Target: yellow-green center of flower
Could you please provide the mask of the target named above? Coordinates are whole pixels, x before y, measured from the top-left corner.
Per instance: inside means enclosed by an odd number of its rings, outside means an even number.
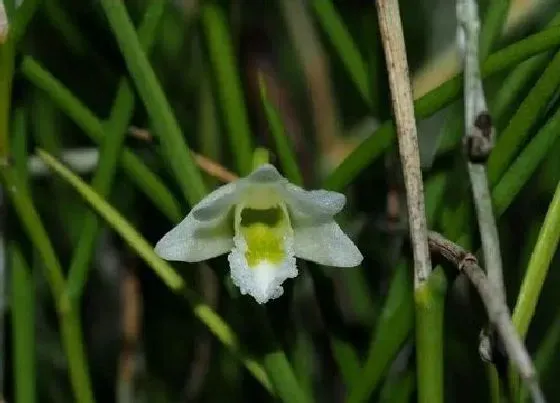
[[[279,264],[285,259],[284,236],[289,226],[289,222],[283,209],[279,205],[266,209],[259,209],[245,208],[240,212],[241,218],[239,229],[247,245],[247,249],[245,255],[249,267],[254,268],[261,262],[266,261],[274,265]]]

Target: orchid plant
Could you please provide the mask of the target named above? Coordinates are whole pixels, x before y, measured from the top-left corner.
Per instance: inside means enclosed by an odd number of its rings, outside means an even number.
[[[284,294],[282,285],[287,278],[295,278],[298,274],[296,257],[328,266],[353,267],[362,263],[363,256],[355,245],[334,220],[334,216],[342,210],[346,202],[344,194],[323,190],[306,190],[291,183],[279,173],[275,167],[267,163],[260,166],[247,176],[220,187],[201,200],[180,223],[163,236],[155,246],[156,253],[162,258],[172,261],[199,262],[227,253],[232,281],[240,290],[241,294],[249,294],[261,305]]]

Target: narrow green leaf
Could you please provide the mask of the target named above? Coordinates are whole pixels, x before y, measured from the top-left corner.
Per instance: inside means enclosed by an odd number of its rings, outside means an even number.
[[[14,70],[14,63],[15,53],[13,41],[8,39],[5,43],[0,43],[0,129],[0,163],[5,164],[9,153],[9,142],[10,138],[9,133],[9,118],[11,111],[11,96],[12,82]]]
[[[552,201],[547,212],[544,222],[541,228],[526,271],[521,286],[513,313],[512,320],[522,338],[526,337],[532,318],[533,318],[543,285],[553,258],[557,250],[560,239],[560,183],[559,181]],[[519,393],[519,378],[516,371],[511,373],[510,378],[510,388],[515,393]]]
[[[492,116],[496,120],[504,119],[505,113],[518,95],[530,82],[535,77],[538,72],[543,70],[549,63],[555,53],[551,51],[534,56],[515,67],[515,68],[503,82],[498,92],[491,103]],[[552,27],[560,25],[560,13],[557,13],[546,27]]]
[[[345,326],[344,320],[335,297],[335,291],[332,280],[326,276],[320,267],[313,267],[310,271],[314,289],[322,318],[329,330],[328,339],[333,352],[333,356],[342,377],[345,383],[346,387],[350,387],[354,380],[354,375],[361,365],[358,354],[345,334],[343,330]]]
[[[126,9],[125,3],[121,1],[107,0],[100,1],[109,23],[139,94],[146,108],[156,132],[161,141],[164,153],[185,198],[192,206],[206,195],[206,188],[201,174],[188,147],[177,121],[144,51]]]
[[[496,145],[492,152],[488,161],[488,174],[490,183],[495,184],[505,169],[515,156],[522,144],[529,134],[531,128],[543,113],[546,106],[555,94],[557,89],[560,85],[560,56],[560,52],[557,52],[553,59],[525,99],[501,135],[500,140]]]
[[[47,93],[59,108],[69,116],[84,132],[91,140],[100,145],[105,137],[105,129],[103,123],[78,99],[60,82],[31,57],[26,56],[21,65],[22,73],[29,81]],[[132,151],[125,148],[120,157],[120,162],[130,179],[144,194],[171,222],[178,222],[182,216],[180,205],[172,194],[158,177]]]
[[[93,53],[94,49],[92,44],[82,32],[81,27],[77,24],[75,19],[65,10],[65,7],[60,0],[46,0],[42,6],[42,10],[44,14],[50,21],[52,25],[58,32],[60,37],[71,52],[81,56],[86,56],[89,51]]]
[[[206,69],[207,64],[203,63],[201,70],[201,80],[199,98],[199,110],[198,119],[199,123],[198,132],[198,137],[202,154],[207,157],[215,161],[220,161],[222,153],[221,148],[219,126],[216,107],[216,103],[211,86],[210,75]],[[212,184],[216,183],[215,178],[209,178]]]
[[[351,385],[359,376],[361,368],[361,364],[357,352],[351,343],[339,338],[330,335],[330,343],[333,354],[341,374],[343,381],[345,385]]]
[[[27,129],[28,131],[27,122],[28,116],[24,107],[18,107],[13,111],[12,126],[12,131],[13,135],[12,137],[11,152],[15,170],[19,176],[21,181],[25,186],[28,182],[29,178],[27,163],[28,163],[27,156],[27,144],[28,140]]]
[[[480,33],[479,60],[484,61],[492,50],[494,45],[501,36],[510,6],[511,0],[494,0],[489,5],[484,16]]]
[[[512,316],[513,323],[517,328],[522,338],[526,335],[532,318],[535,312],[536,306],[548,271],[553,258],[557,250],[560,239],[560,182],[556,189],[553,199],[550,204],[527,268]]]
[[[497,214],[502,214],[521,190],[547,155],[560,135],[560,108],[555,114],[539,131],[526,147],[516,160],[512,163],[502,177],[499,183],[493,188],[492,195]],[[506,164],[506,161],[501,162]]]
[[[548,328],[541,342],[535,355],[534,361],[538,376],[542,383],[545,378],[549,378],[552,374],[550,371],[555,363],[558,356],[558,352],[560,345],[560,313],[557,313],[555,318]],[[528,402],[528,391],[522,384],[521,386],[519,402]]]
[[[12,314],[12,339],[14,386],[14,403],[36,403],[36,391],[35,348],[36,344],[35,335],[34,295],[35,291],[33,281],[30,270],[26,263],[19,246],[15,243],[10,243],[8,247],[8,253],[10,257],[11,293],[10,303]]]
[[[230,143],[236,162],[238,172],[242,177],[251,172],[251,163],[252,149],[251,132],[241,86],[236,68],[236,62],[226,20],[221,9],[211,2],[206,2],[202,8],[202,22],[207,43],[211,64],[216,77],[216,90],[221,102],[222,110],[230,139]]]
[[[310,402],[311,396],[306,395],[305,391],[301,386],[285,353],[278,341],[271,324],[271,319],[269,314],[264,306],[257,306],[254,314],[258,317],[259,329],[259,336],[263,341],[263,364],[273,387],[279,399],[286,403],[296,402],[301,403]]]
[[[304,183],[298,166],[297,159],[294,153],[280,116],[277,110],[269,101],[267,95],[266,83],[259,76],[259,85],[261,97],[270,130],[274,139],[280,161],[288,179],[293,183],[300,186]]]
[[[501,171],[505,170],[502,166],[509,167],[500,180],[492,189],[492,197],[496,215],[501,215],[504,211],[511,203],[524,186],[551,149],[560,132],[560,109],[555,114],[528,144],[518,158],[509,166],[509,161],[502,159],[499,163],[504,165],[496,165],[496,170]],[[468,215],[468,203],[462,201],[452,214],[446,214],[443,225],[446,230],[446,235],[455,238],[464,230],[464,223]],[[500,138],[495,146],[498,147],[501,141],[510,141],[506,138]]]
[[[407,403],[411,401],[411,397],[416,385],[416,377],[413,371],[409,370],[407,372],[390,377],[385,384],[380,394],[380,398],[379,399],[380,403]]]
[[[63,152],[62,140],[60,134],[60,129],[61,117],[58,110],[50,99],[43,93],[39,91],[34,91],[30,107],[30,120],[31,132],[35,140],[38,145],[54,155],[61,155]],[[56,202],[52,209],[55,219],[60,222],[60,227],[67,236],[70,246],[74,247],[79,233],[79,227],[81,223],[83,208],[78,204],[74,194],[57,178],[49,178],[49,188],[56,197]]]
[[[388,294],[384,303],[377,328],[372,337],[366,360],[359,375],[355,379],[349,392],[347,402],[354,403],[368,401],[370,396],[376,388],[393,359],[412,329],[414,317],[413,305],[412,286],[406,263],[401,262],[397,267],[389,288]]]
[[[41,0],[24,0],[26,1],[21,3],[17,10],[16,15],[13,22],[10,26],[10,32],[11,40],[17,45],[25,33],[26,30],[29,23],[32,19],[39,5]]]
[[[319,22],[328,36],[351,78],[365,102],[371,105],[372,101],[371,96],[371,88],[365,63],[360,53],[342,19],[336,10],[331,0],[313,0],[311,3],[314,9]]]
[[[303,391],[303,389],[299,386],[292,369],[283,351],[277,350],[270,353],[267,353],[264,358],[264,365],[268,374],[272,381],[280,399],[286,403],[296,402],[301,403],[310,402]]]
[[[122,78],[117,90],[117,94],[106,126],[108,134],[104,137],[100,151],[99,164],[92,180],[92,186],[100,195],[106,197],[109,193],[115,176],[118,161],[124,142],[130,120],[134,111],[134,94],[126,79]],[[67,280],[66,291],[70,298],[78,300],[86,282],[88,270],[98,234],[99,224],[97,216],[91,212],[86,212],[76,247],[71,262]],[[156,31],[165,9],[165,2],[152,2],[146,10],[144,20],[139,30],[139,36],[144,48],[148,51],[152,46],[156,37]]]
[[[301,387],[308,396],[313,396],[313,380],[314,358],[315,351],[314,350],[314,345],[310,334],[300,328],[296,337],[295,344],[291,359],[295,375]]]
[[[2,171],[3,184],[11,200],[19,219],[23,226],[25,231],[42,258],[45,275],[49,283],[52,295],[55,300],[60,321],[62,343],[64,347],[70,370],[70,376],[75,398],[78,403],[90,403],[94,402],[85,354],[82,344],[81,330],[78,317],[75,311],[62,306],[60,298],[64,289],[64,279],[62,269],[53,248],[49,237],[33,204],[26,187],[16,173],[11,167],[4,167]]]

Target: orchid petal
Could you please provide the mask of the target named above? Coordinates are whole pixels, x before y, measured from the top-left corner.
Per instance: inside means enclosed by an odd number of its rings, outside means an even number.
[[[303,226],[294,229],[294,241],[295,253],[297,257],[324,265],[328,266],[345,267],[354,267],[359,265],[362,261],[363,257],[359,250],[349,237],[344,233],[336,222],[332,220],[329,222],[317,225]]]
[[[233,247],[232,208],[238,195],[237,183],[231,183],[215,190],[201,200],[181,222],[167,233],[163,237],[156,245],[155,252],[161,257],[167,260],[175,261],[196,262],[212,258],[228,252]]]

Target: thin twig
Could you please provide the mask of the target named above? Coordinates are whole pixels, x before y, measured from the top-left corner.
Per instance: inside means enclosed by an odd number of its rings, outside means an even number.
[[[425,212],[422,177],[418,149],[417,134],[412,96],[401,21],[398,0],[378,0],[376,4],[378,12],[380,32],[386,59],[394,113],[396,124],[401,161],[405,182],[410,232],[413,250],[415,273],[415,287],[422,285],[428,278],[431,271],[430,256],[427,243],[427,228]]]
[[[153,137],[152,135],[147,129],[141,128],[134,126],[129,126],[128,131],[128,135],[129,135],[134,138],[138,139],[145,142],[151,142],[153,141]]]
[[[218,163],[198,154],[195,154],[195,160],[199,167],[208,174],[226,183],[234,181],[239,177]]]
[[[491,196],[487,177],[486,162],[494,144],[494,128],[488,111],[480,74],[479,59],[479,37],[480,23],[477,4],[476,0],[457,0],[458,43],[463,53],[464,71],[464,86],[465,122],[464,143],[469,175],[475,207],[477,215],[484,259],[489,281],[491,282],[498,296],[505,304],[506,296],[502,270],[502,262],[498,232],[493,210]],[[481,351],[484,356],[492,357],[490,350],[484,346],[491,346],[485,336],[481,343]]]
[[[233,181],[237,179],[237,176],[218,163],[213,161],[210,159],[199,154],[193,153],[196,162],[201,169],[211,176],[216,178],[225,183]],[[129,129],[130,135],[147,142],[151,142],[153,140],[153,136],[146,128],[138,128],[132,125]]]
[[[120,284],[121,310],[122,319],[121,328],[123,342],[121,348],[119,362],[117,385],[117,403],[127,403],[134,402],[136,393],[135,386],[138,371],[139,341],[139,336],[141,333],[142,308],[139,282],[132,267],[126,267]]]
[[[431,251],[438,254],[454,265],[460,272],[465,273],[478,292],[486,309],[489,320],[496,330],[510,359],[516,366],[522,378],[526,383],[531,393],[534,402],[543,403],[545,399],[537,381],[536,372],[531,359],[512,322],[508,307],[497,291],[496,287],[478,264],[476,257],[471,253],[436,232],[430,231],[428,240]]]
[[[64,150],[61,155],[62,161],[70,167],[74,171],[81,174],[86,174],[95,170],[99,160],[99,148],[75,148]],[[238,179],[237,175],[228,170],[220,164],[210,159],[199,154],[193,153],[196,163],[203,171],[225,183]],[[37,156],[31,156],[28,160],[28,168],[30,175],[35,177],[40,176],[50,175],[51,172],[43,161]]]

